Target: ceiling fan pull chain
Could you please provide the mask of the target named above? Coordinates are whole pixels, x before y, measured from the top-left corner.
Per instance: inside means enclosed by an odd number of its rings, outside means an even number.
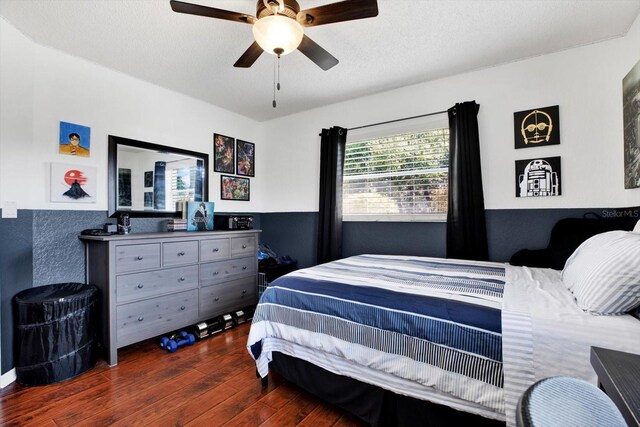
[[[277,69],[277,89],[279,92],[281,87],[280,84],[280,57],[278,54],[277,59],[278,66]]]
[[[274,57],[273,70],[273,99],[272,104],[273,108],[276,108],[276,63],[277,59],[278,58]]]

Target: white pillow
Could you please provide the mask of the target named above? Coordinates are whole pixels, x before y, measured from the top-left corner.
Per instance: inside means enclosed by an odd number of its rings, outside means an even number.
[[[640,234],[624,231],[612,231],[596,235],[581,244],[567,261],[562,273],[563,281],[569,290],[573,293],[580,308],[592,314],[609,315],[625,314],[640,304]]]
[[[639,219],[635,226],[633,230],[633,232],[638,233],[640,233],[640,221]]]

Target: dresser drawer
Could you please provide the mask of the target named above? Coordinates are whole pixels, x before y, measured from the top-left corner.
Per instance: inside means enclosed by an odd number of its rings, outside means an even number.
[[[207,318],[222,314],[227,313],[233,310],[252,305],[256,303],[256,285],[255,276],[231,281],[200,289],[199,304],[199,314],[200,318]]]
[[[231,255],[235,257],[240,256],[248,256],[250,255],[255,257],[257,252],[256,243],[256,238],[254,235],[249,237],[235,237],[231,239]]]
[[[251,276],[255,276],[256,272],[256,259],[252,257],[248,258],[241,258],[202,264],[200,266],[200,286],[207,286],[222,282],[231,279]]]
[[[186,241],[180,242],[163,243],[162,249],[163,251],[163,266],[173,266],[189,264],[193,264],[198,262],[198,241]]]
[[[124,245],[119,245],[115,247],[116,255],[116,272],[119,273],[144,270],[160,267],[160,243],[156,243],[152,244]]]
[[[216,260],[229,258],[230,254],[230,239],[209,239],[200,241],[200,261],[212,261]]]
[[[194,265],[186,267],[172,268],[132,274],[120,275],[116,277],[116,298],[118,303],[129,302],[162,294],[195,288],[198,286],[198,265]]]
[[[121,347],[176,329],[195,323],[198,317],[198,289],[188,291],[118,306],[116,310],[117,324],[117,346]]]

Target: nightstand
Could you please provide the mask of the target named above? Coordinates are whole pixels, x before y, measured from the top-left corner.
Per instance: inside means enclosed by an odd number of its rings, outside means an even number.
[[[618,408],[629,426],[640,426],[640,355],[633,354],[614,350],[596,347],[591,347],[591,363],[598,377],[599,387],[608,395]]]

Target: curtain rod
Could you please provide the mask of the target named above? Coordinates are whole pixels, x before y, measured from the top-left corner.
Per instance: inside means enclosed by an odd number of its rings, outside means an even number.
[[[381,122],[350,128],[346,129],[349,131],[360,129],[386,124],[418,118],[430,116],[440,114],[447,113],[447,110],[443,110],[445,111],[441,111],[435,112],[403,118],[397,119]]]

